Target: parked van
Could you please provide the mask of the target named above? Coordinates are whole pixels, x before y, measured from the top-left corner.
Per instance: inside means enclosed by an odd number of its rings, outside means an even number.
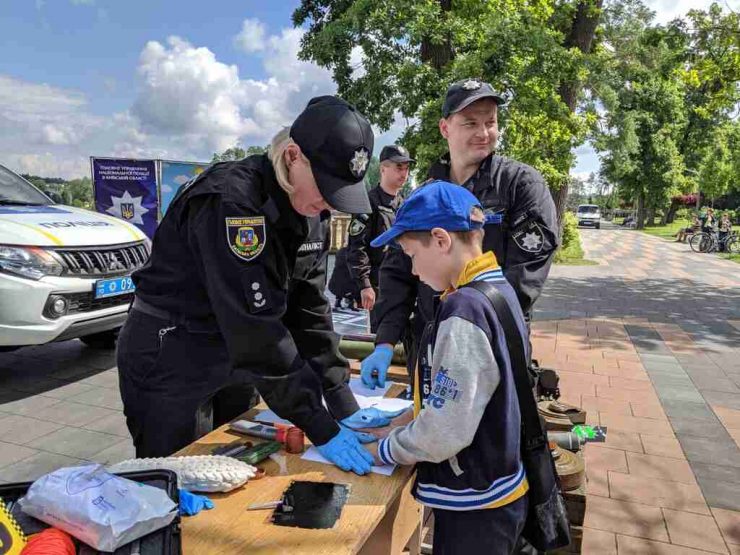
[[[578,206],[576,214],[579,226],[592,226],[600,230],[600,223],[601,215],[599,206],[590,204],[583,204]]]
[[[113,347],[119,329],[125,321],[134,290],[130,275],[147,261],[151,244],[145,234],[133,225],[119,219],[87,210],[58,204],[23,178],[0,165],[0,350],[11,350],[19,347],[77,338],[90,345],[101,347]]]

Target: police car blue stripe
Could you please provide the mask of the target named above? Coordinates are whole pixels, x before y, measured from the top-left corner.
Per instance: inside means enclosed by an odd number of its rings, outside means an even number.
[[[418,501],[430,507],[454,510],[464,510],[474,508],[483,508],[499,500],[504,499],[522,485],[524,478],[523,471],[517,475],[519,479],[512,483],[510,483],[504,488],[500,488],[495,492],[488,495],[468,498],[446,499],[426,494],[417,490],[415,496]]]
[[[490,487],[485,490],[478,490],[470,488],[466,489],[455,490],[431,484],[418,483],[418,490],[424,493],[437,498],[450,497],[480,497],[495,493],[502,488],[506,488],[513,483],[516,484],[521,483],[524,476],[524,470],[521,465],[515,474],[502,477],[494,481]]]

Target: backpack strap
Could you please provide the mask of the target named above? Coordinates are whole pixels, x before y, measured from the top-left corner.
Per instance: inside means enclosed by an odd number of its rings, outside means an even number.
[[[506,343],[509,348],[509,355],[524,428],[522,449],[534,450],[542,447],[546,442],[546,437],[542,427],[534,395],[529,378],[526,352],[522,336],[515,321],[513,313],[506,298],[493,284],[484,281],[470,282],[466,287],[471,287],[483,293],[492,305],[504,332]]]

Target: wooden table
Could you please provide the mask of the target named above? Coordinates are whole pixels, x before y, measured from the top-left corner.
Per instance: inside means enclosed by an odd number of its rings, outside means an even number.
[[[342,471],[331,465],[305,461],[298,455],[291,455],[281,451],[285,458],[287,473],[280,475],[280,465],[269,459],[257,465],[267,471],[264,478],[248,482],[245,486],[229,493],[209,494],[215,505],[214,509],[202,512],[196,516],[183,518],[183,554],[190,555],[243,553],[286,554],[398,554],[409,544],[412,555],[420,553],[421,506],[410,496],[412,470],[408,467],[398,467],[390,477],[373,474],[362,476]],[[275,526],[270,522],[271,510],[246,511],[248,505],[280,499],[292,480],[328,481],[350,485],[350,495],[339,519],[332,529],[320,530]],[[180,451],[176,455],[209,454],[213,448],[247,436],[227,431],[227,426],[223,426]],[[389,391],[389,396],[397,396],[404,388],[395,384]],[[246,413],[247,418],[253,417],[262,407],[258,407]],[[253,443],[260,443],[260,439],[248,437]]]

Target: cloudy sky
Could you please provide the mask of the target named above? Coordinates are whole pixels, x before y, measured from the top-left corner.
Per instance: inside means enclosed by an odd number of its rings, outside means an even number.
[[[215,0],[209,3],[178,0],[3,0],[0,20],[0,163],[20,172],[69,178],[89,175],[89,155],[208,161],[213,153],[239,143],[244,146],[266,144],[275,131],[292,120],[312,96],[336,91],[328,72],[312,64],[296,60],[302,31],[290,28],[290,16],[299,1]],[[667,21],[693,7],[710,5],[708,0],[647,0],[660,21]],[[581,148],[575,172],[580,174],[598,170],[598,160],[589,148]],[[376,141],[381,145],[394,141],[402,129],[400,122]],[[727,0],[733,9],[740,9],[740,0]]]

